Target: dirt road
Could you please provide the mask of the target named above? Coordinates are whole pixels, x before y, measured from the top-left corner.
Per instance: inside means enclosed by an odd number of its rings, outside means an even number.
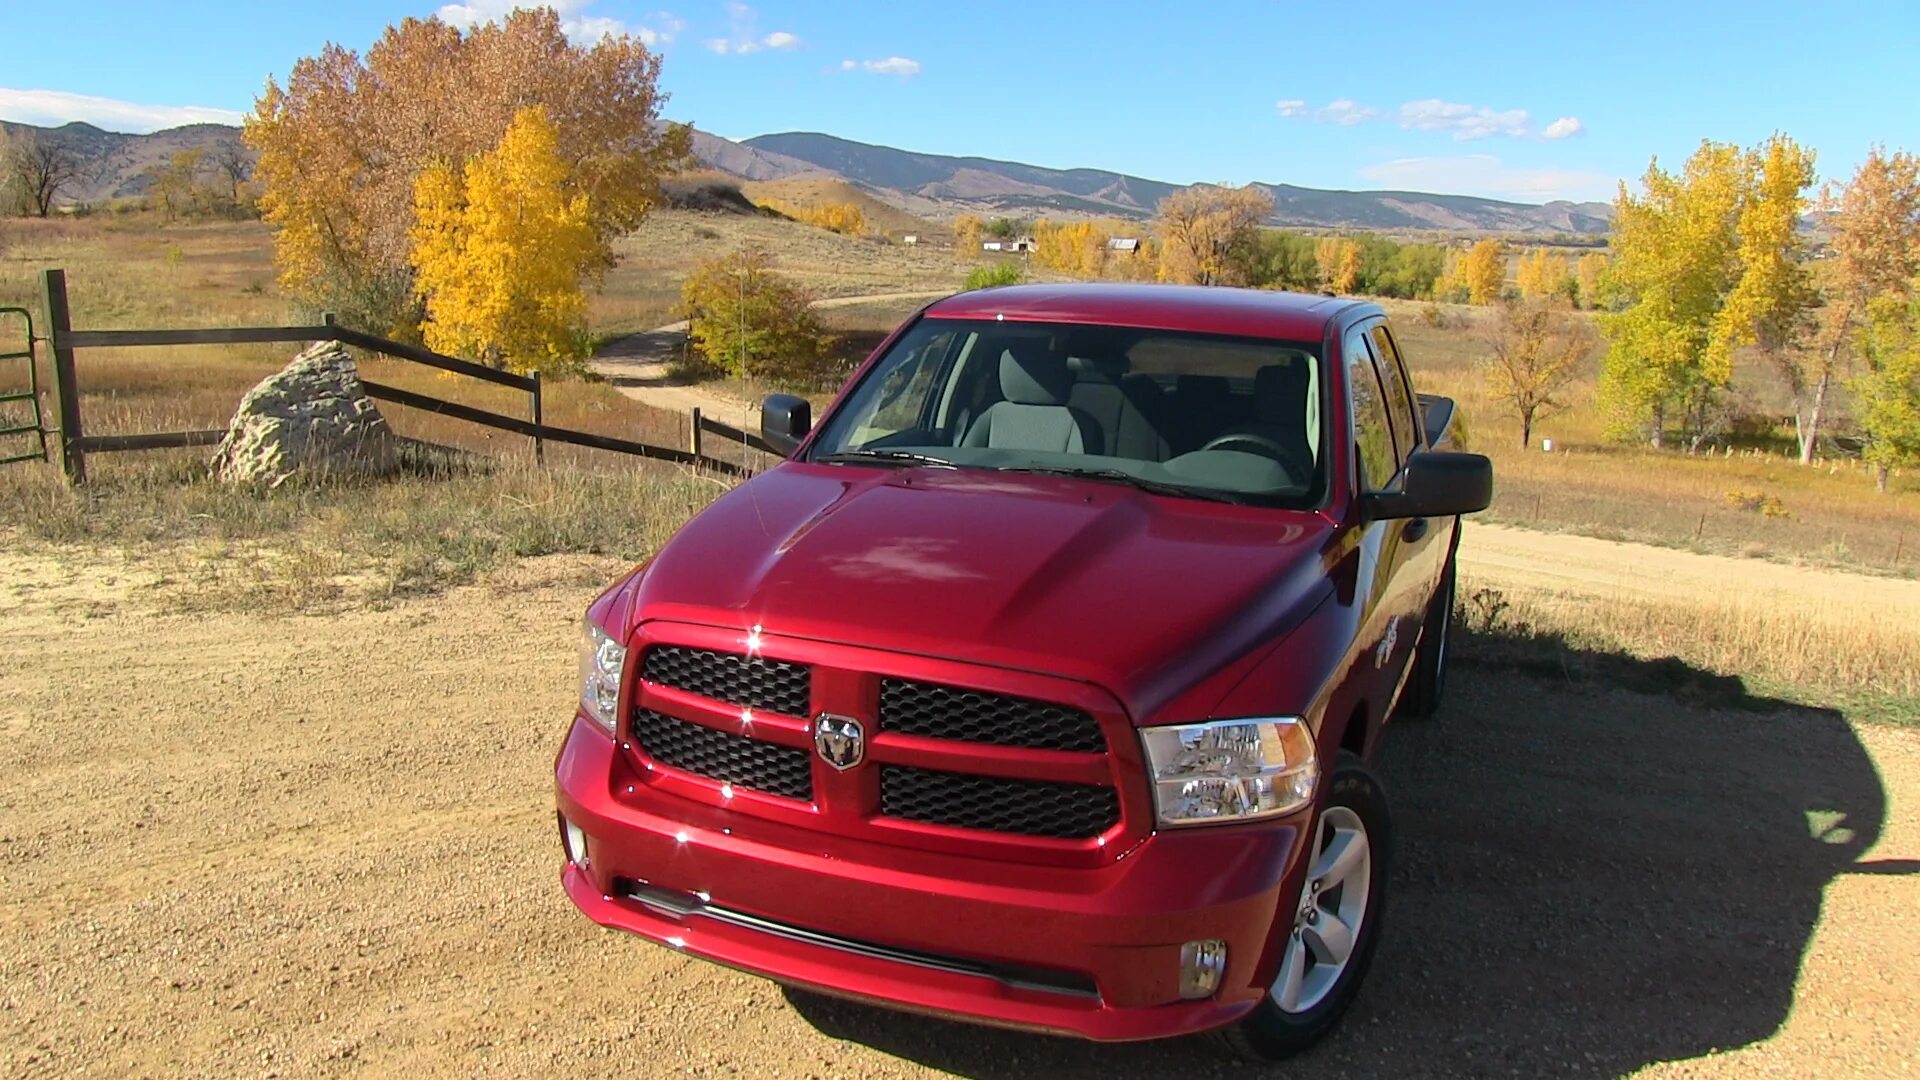
[[[138,565],[70,552],[38,555],[0,545],[0,1074],[15,1076],[595,1075],[1248,1077],[1190,1043],[1114,1048],[988,1031],[802,998],[791,1004],[775,986],[592,927],[560,894],[549,765],[574,695],[572,651],[580,609],[613,568],[588,557],[532,560],[488,584],[382,611],[295,618],[169,614],[167,587]],[[1386,933],[1366,994],[1328,1045],[1276,1077],[1442,1076],[1888,1076],[1920,1066],[1920,731],[1851,727],[1835,713],[1765,707],[1712,711],[1597,688],[1544,683],[1464,665],[1438,722],[1396,727],[1380,763],[1396,800],[1397,853]]]
[[[1906,620],[1909,625],[1920,625],[1920,581],[1843,573],[1767,561],[1712,555],[1556,533],[1548,533],[1469,521],[1460,552],[1462,569],[1475,577],[1498,581],[1503,586],[1599,596],[1623,594],[1658,599],[1687,599],[1737,596],[1749,601],[1785,601],[1798,606],[1843,610],[1849,618]]]

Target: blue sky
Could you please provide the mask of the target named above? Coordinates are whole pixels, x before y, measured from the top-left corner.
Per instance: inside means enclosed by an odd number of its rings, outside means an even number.
[[[1096,166],[1174,182],[1259,180],[1338,188],[1401,188],[1524,199],[1611,198],[1616,178],[1639,176],[1652,155],[1674,166],[1703,138],[1751,144],[1780,129],[1816,149],[1823,177],[1845,177],[1873,143],[1920,150],[1920,3],[1910,0],[1800,4],[1714,0],[1599,3],[1340,4],[1247,0],[1177,4],[978,0],[966,3],[673,0],[560,0],[572,33],[585,39],[614,28],[642,35],[663,53],[669,115],[729,137],[808,129],[915,150],[988,156],[1056,167]],[[0,39],[0,118],[40,123],[85,119],[116,130],[145,130],[195,119],[231,119],[250,107],[262,84],[329,40],[362,49],[387,25],[409,15],[483,19],[511,5],[493,0],[451,6],[402,0],[335,0],[322,4],[193,0],[156,17],[151,3],[74,0],[63,5],[5,2]]]

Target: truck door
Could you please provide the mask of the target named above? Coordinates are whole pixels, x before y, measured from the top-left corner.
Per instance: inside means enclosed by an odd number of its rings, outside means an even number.
[[[1398,620],[1387,668],[1396,673],[1395,690],[1411,662],[1425,616],[1425,609],[1444,563],[1446,546],[1450,541],[1452,519],[1416,519],[1380,523],[1393,531],[1395,554],[1391,580],[1386,584],[1383,602],[1391,607]],[[1374,321],[1366,326],[1365,339],[1378,374],[1395,448],[1395,478],[1387,490],[1397,489],[1408,458],[1425,447],[1423,422],[1395,346],[1384,321]]]
[[[1366,698],[1384,712],[1399,689],[1419,623],[1407,619],[1403,560],[1406,547],[1404,521],[1377,521],[1364,526],[1360,540],[1358,573],[1363,615],[1354,675],[1364,685]],[[1363,493],[1399,490],[1402,460],[1397,447],[1388,400],[1362,326],[1350,330],[1342,341],[1342,360],[1346,369],[1355,450],[1356,490]]]

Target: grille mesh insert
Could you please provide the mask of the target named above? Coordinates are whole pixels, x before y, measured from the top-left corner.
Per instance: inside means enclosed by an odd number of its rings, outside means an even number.
[[[799,717],[808,716],[810,668],[804,665],[758,657],[678,646],[663,645],[650,648],[645,657],[642,674],[647,681],[731,704]]]
[[[1027,781],[897,766],[881,767],[881,810],[884,815],[920,822],[1034,836],[1077,839],[1095,836],[1119,821],[1117,793],[1109,787]]]
[[[886,678],[881,685],[880,718],[882,728],[912,735],[1014,747],[1101,753],[1106,747],[1098,722],[1088,713],[1067,706],[928,683]]]
[[[745,788],[805,801],[812,801],[811,756],[808,751],[744,737],[644,709],[635,709],[632,719],[632,739],[642,750],[659,763],[700,776]]]

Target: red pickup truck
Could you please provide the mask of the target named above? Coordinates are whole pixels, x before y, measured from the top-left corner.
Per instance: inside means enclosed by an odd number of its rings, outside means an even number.
[[[791,985],[912,1011],[1101,1040],[1139,1040],[1216,1030],[1231,1049],[1254,1059],[1297,1053],[1329,1029],[1355,995],[1373,950],[1385,888],[1390,819],[1382,782],[1366,766],[1389,715],[1430,713],[1444,687],[1459,515],[1486,507],[1493,479],[1487,458],[1447,450],[1452,401],[1415,395],[1383,310],[1356,300],[1217,288],[1043,284],[967,292],[929,305],[883,342],[813,428],[807,401],[775,394],[762,405],[762,432],[788,459],[722,497],[588,609],[581,650],[582,701],[555,767],[566,892],[592,920]]]

